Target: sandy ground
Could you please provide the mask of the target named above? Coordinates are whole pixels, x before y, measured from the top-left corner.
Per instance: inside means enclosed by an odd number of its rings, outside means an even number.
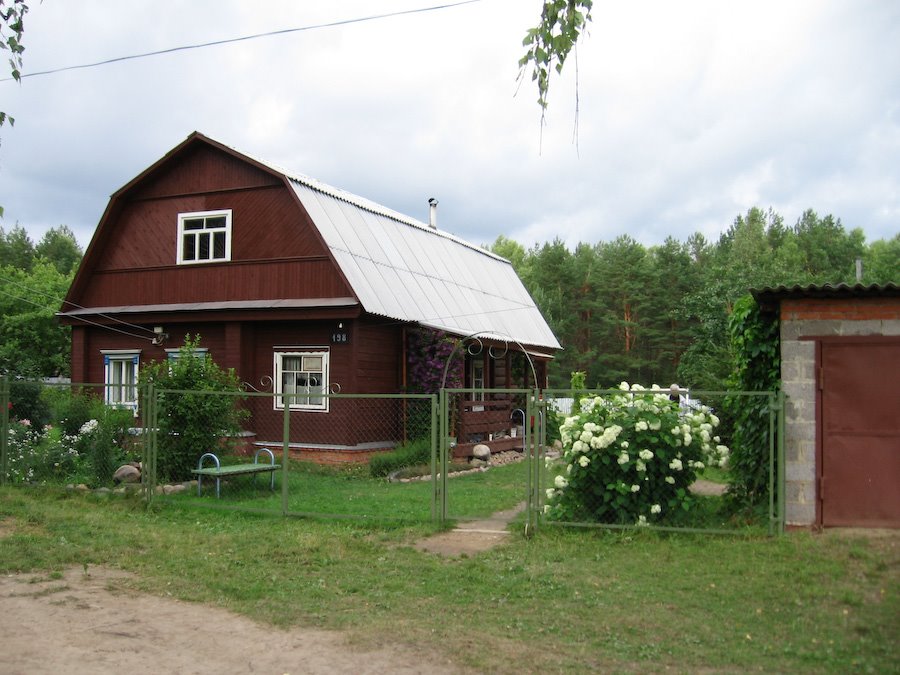
[[[0,673],[7,675],[141,673],[217,674],[246,673],[284,674],[317,673],[459,673],[462,669],[430,660],[407,648],[384,647],[376,651],[361,651],[350,646],[341,633],[310,629],[277,630],[215,607],[146,595],[135,595],[122,584],[127,574],[93,566],[86,574],[83,569],[69,569],[61,579],[40,575],[0,575]]]

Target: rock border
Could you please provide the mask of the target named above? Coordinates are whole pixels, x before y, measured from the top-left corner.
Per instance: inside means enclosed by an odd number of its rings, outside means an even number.
[[[482,460],[473,460],[470,462],[471,468],[463,470],[448,472],[447,476],[450,478],[486,471],[493,467],[519,462],[524,460],[524,453],[513,450],[493,454],[489,463]],[[404,483],[426,481],[431,480],[432,476],[429,474],[404,478],[397,477],[406,469],[399,469],[387,475],[387,481],[395,483]],[[479,462],[478,466],[473,462]]]

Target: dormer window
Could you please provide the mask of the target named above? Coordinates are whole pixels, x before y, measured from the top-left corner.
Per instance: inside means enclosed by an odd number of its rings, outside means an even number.
[[[231,261],[231,232],[232,210],[226,210],[183,213],[178,215],[178,241],[177,264],[186,264]]]

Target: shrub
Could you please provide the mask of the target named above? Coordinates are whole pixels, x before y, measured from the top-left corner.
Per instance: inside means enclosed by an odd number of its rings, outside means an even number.
[[[431,463],[431,443],[429,438],[421,438],[410,442],[390,452],[376,455],[371,458],[369,463],[370,473],[373,477],[384,477],[397,470],[408,467]]]
[[[640,524],[664,520],[677,510],[687,510],[690,506],[689,486],[706,465],[721,465],[727,459],[728,450],[713,433],[719,419],[706,407],[684,410],[655,384],[649,392],[639,385],[630,386],[623,382],[619,393],[582,399],[580,409],[566,419],[560,430],[565,470],[554,478],[554,486],[547,490],[546,514],[551,518],[571,522],[633,523]]]
[[[81,389],[74,390],[70,387],[50,386],[44,388],[41,398],[47,406],[50,412],[50,418],[56,421],[66,435],[73,436],[77,435],[84,424],[89,420],[95,418],[105,405],[101,399],[96,395]]]
[[[34,381],[10,379],[10,418],[14,418],[27,421],[36,428],[42,428],[50,419],[48,407],[41,397],[43,386],[40,382]]]
[[[158,445],[157,468],[160,478],[167,480],[188,479],[200,456],[205,452],[217,451],[241,430],[241,422],[249,413],[238,406],[243,397],[239,379],[233,370],[224,370],[215,363],[210,356],[199,351],[200,338],[186,336],[184,346],[180,349],[178,358],[161,362],[152,362],[141,370],[139,378],[142,384],[154,383],[158,391]]]

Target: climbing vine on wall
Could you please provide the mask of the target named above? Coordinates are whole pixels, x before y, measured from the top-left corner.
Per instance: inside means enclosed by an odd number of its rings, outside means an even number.
[[[443,375],[448,359],[452,359],[447,372],[447,379],[445,384],[446,388],[459,388],[463,386],[464,364],[464,357],[460,349],[453,353],[459,339],[445,332],[425,327],[416,327],[408,331],[407,340],[408,379],[407,388],[410,393],[437,393],[441,387]]]
[[[747,295],[737,301],[728,322],[728,327],[734,367],[728,382],[729,389],[740,391],[775,391],[780,388],[780,347],[779,324],[777,317],[762,312],[751,296]],[[729,494],[740,503],[749,506],[763,503],[768,499],[769,481],[769,420],[768,399],[763,397],[730,396],[725,398],[725,405],[735,421],[729,464],[731,479]]]

